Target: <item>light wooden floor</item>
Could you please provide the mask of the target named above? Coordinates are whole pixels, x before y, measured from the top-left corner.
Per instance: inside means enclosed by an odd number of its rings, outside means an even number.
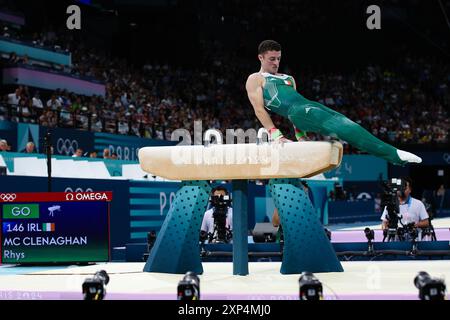
[[[141,272],[145,263],[106,263],[81,267],[77,266],[44,268],[1,266],[0,271],[0,299],[81,299],[81,285],[86,278],[92,276],[97,270],[105,269],[110,276],[110,283],[106,286],[108,299],[176,299],[177,284],[183,275]],[[412,281],[419,271],[426,271],[433,277],[450,279],[450,261],[410,261],[342,262],[345,272],[339,273],[316,273],[316,277],[323,283],[325,299],[417,299],[418,292]],[[204,274],[200,276],[201,298],[215,300],[242,299],[249,300],[270,299],[298,299],[298,283],[299,275],[283,275],[279,274],[280,262],[259,262],[249,264],[250,275],[246,276],[232,276],[232,263],[203,263]]]

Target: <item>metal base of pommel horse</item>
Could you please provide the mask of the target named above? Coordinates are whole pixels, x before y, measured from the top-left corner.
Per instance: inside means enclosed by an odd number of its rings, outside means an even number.
[[[248,275],[248,247],[247,180],[271,179],[269,183],[272,196],[279,213],[284,234],[284,245],[281,269],[281,274],[297,274],[305,271],[314,272],[342,272],[343,269],[308,197],[300,186],[298,178],[310,177],[332,169],[340,165],[343,151],[342,146],[339,142],[293,142],[282,144],[277,143],[253,144],[222,144],[183,146],[147,147],[139,149],[139,160],[142,169],[154,175],[173,180],[183,180],[182,184],[168,213],[144,268],[145,272],[153,272],[183,274],[190,270],[201,275],[203,271],[200,257],[199,236],[203,215],[206,210],[211,189],[210,180],[232,180],[233,194],[233,275]]]

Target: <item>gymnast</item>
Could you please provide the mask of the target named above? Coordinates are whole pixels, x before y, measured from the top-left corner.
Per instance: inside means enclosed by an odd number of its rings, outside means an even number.
[[[314,132],[344,140],[361,150],[377,156],[397,165],[404,165],[408,163],[421,163],[423,159],[413,154],[396,148],[378,139],[361,126],[339,113],[317,102],[308,100],[297,92],[294,77],[278,73],[281,56],[281,45],[273,40],[265,40],[258,46],[258,57],[261,63],[261,68],[259,72],[250,75],[246,83],[247,94],[257,117],[264,127],[269,133],[272,140],[280,142],[292,142],[283,136],[280,130],[275,127],[269,114],[265,108],[290,120],[294,126],[296,139],[304,142],[307,132]]]

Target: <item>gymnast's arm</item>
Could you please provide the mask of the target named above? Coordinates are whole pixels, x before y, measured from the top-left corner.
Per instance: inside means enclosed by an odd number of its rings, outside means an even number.
[[[262,82],[265,81],[261,75],[255,73],[249,76],[246,83],[246,88],[248,97],[254,109],[256,116],[261,123],[264,127],[268,131],[275,127],[273,122],[268,112],[265,110],[264,105],[262,86]]]

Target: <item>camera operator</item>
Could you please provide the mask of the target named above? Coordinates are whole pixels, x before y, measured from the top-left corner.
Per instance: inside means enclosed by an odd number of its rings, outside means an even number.
[[[403,191],[398,191],[397,193],[399,208],[399,222],[404,226],[413,226],[419,230],[419,233],[421,228],[427,228],[429,225],[429,216],[422,201],[416,199],[411,196],[412,182],[411,178],[407,177],[401,179],[405,182]],[[385,205],[383,213],[381,217],[382,223],[382,229],[386,230],[389,228],[388,211]]]
[[[209,243],[227,243],[231,242],[232,236],[232,210],[230,198],[227,189],[222,186],[218,186],[212,190],[210,201],[212,207],[205,212],[202,223],[201,230],[202,231],[207,233]]]

